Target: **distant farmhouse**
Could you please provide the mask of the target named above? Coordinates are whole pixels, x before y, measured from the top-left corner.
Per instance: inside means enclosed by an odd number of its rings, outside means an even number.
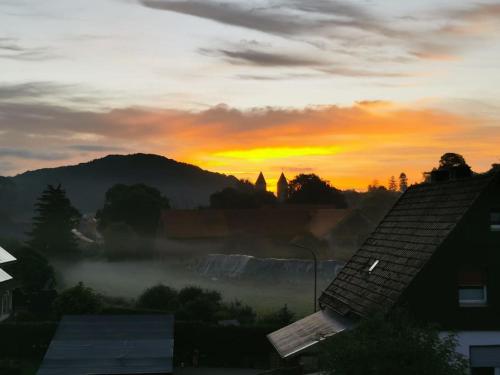
[[[14,286],[13,280],[12,276],[0,268],[0,322],[8,318],[11,314],[13,310],[13,305],[12,298]],[[1,247],[0,248],[0,266],[17,260],[14,257]]]
[[[174,319],[172,315],[127,315],[111,316],[91,315],[87,316],[64,316],[48,349],[37,375],[69,375],[110,374],[114,375],[137,374],[168,375],[173,373]]]
[[[444,172],[431,173],[427,182],[412,186],[407,190],[320,297],[320,311],[269,335],[270,340],[280,355],[285,358],[298,354],[325,338],[351,328],[361,318],[368,316],[377,310],[387,312],[397,307],[406,307],[417,319],[439,324],[443,331],[453,331],[458,333],[458,351],[469,359],[472,374],[500,374],[500,167],[496,165],[488,172],[483,174]]]

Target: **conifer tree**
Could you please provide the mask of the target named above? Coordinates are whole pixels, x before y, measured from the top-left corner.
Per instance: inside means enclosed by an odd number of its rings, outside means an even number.
[[[392,177],[389,179],[388,187],[388,190],[395,192],[398,190],[397,183],[396,185],[396,180],[394,176],[390,176]]]
[[[36,250],[46,255],[53,256],[68,256],[75,253],[77,249],[77,243],[71,230],[78,226],[81,215],[76,208],[73,207],[65,192],[60,185],[56,186],[48,185],[47,189],[42,192],[35,205],[35,215],[33,219],[33,228],[30,237],[29,244]]]
[[[403,172],[402,172],[399,177],[399,188],[400,192],[404,192],[407,190],[408,186],[408,180],[406,174]]]

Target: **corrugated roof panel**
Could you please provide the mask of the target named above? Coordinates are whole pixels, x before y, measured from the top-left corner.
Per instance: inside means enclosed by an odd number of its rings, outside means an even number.
[[[17,259],[0,246],[0,264],[14,261]]]
[[[134,315],[104,316],[94,315],[92,316],[65,316],[61,321],[37,375],[48,375],[69,374],[76,375],[99,374],[143,374],[147,373],[170,374],[173,370],[173,315]]]
[[[302,351],[328,337],[334,335],[352,327],[352,322],[328,309],[319,311],[281,329],[272,333],[267,336],[269,340],[278,352],[282,358],[286,358]]]
[[[0,282],[4,282],[12,279],[12,276],[11,276],[7,273],[1,269],[0,270]]]

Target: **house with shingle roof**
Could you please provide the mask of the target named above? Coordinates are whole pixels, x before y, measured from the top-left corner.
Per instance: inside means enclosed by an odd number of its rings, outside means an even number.
[[[0,267],[0,322],[6,319],[11,315],[13,308],[12,298],[14,286],[13,277]],[[1,247],[0,246],[0,266],[10,263],[17,259]]]
[[[417,319],[438,324],[444,330],[457,332],[458,350],[468,358],[472,369],[481,368],[481,374],[500,374],[500,166],[494,166],[488,173],[458,177],[450,172],[449,178],[443,178],[443,172],[439,170],[439,179],[412,186],[405,192],[319,298],[320,311],[269,335],[269,339],[281,356],[285,358],[298,354],[325,338],[353,327],[359,319],[369,316],[377,311],[387,312],[398,307],[406,307]]]

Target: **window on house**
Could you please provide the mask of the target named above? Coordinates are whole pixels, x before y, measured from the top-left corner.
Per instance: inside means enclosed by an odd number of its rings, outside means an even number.
[[[495,210],[490,213],[490,230],[496,232],[500,232],[500,210]]]
[[[458,297],[460,306],[483,306],[487,304],[487,287],[484,273],[479,270],[467,270],[459,272],[458,283]]]

